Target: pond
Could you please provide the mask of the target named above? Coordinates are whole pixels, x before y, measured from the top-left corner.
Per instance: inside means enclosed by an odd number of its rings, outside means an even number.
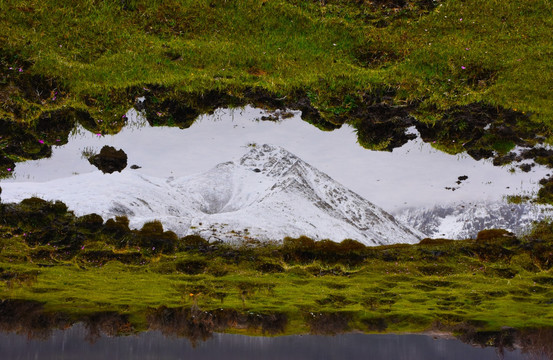
[[[254,144],[272,144],[282,147],[374,204],[395,215],[398,219],[422,232],[425,236],[459,238],[474,236],[482,228],[501,227],[520,233],[534,220],[542,219],[550,214],[550,209],[529,204],[510,204],[505,200],[508,195],[533,195],[539,187],[538,181],[550,174],[546,167],[536,166],[526,173],[510,165],[501,167],[493,166],[491,160],[475,160],[466,154],[450,155],[436,149],[418,137],[391,152],[366,150],[357,144],[355,130],[347,125],[333,131],[321,131],[300,119],[299,112],[290,112],[292,116],[272,121],[260,120],[268,115],[266,111],[248,106],[241,109],[217,109],[213,115],[203,115],[188,129],[162,126],[150,127],[143,114],[131,109],[127,114],[127,124],[117,135],[103,135],[91,133],[79,125],[71,133],[68,144],[54,147],[50,158],[19,163],[11,177],[2,181],[3,201],[17,201],[36,194],[48,199],[62,199],[79,215],[94,211],[102,214],[101,205],[92,206],[94,194],[88,194],[85,205],[75,209],[66,185],[72,182],[85,184],[83,174],[99,174],[99,170],[89,163],[87,156],[98,153],[103,146],[110,145],[125,152],[128,157],[128,165],[121,174],[145,175],[163,181],[206,172],[218,164],[236,159],[248,152]],[[98,187],[115,182],[118,174],[106,174],[89,179]],[[141,187],[130,180],[129,186]],[[417,130],[413,127],[408,130],[416,134]]]
[[[77,124],[65,145],[53,146],[50,158],[18,163],[10,177],[2,180],[2,202],[18,201],[31,196],[64,201],[78,216],[95,212],[105,217],[127,215],[134,227],[155,219],[161,219],[166,229],[172,229],[170,220],[193,212],[185,227],[202,235],[226,227],[235,234],[256,239],[253,224],[280,229],[271,239],[280,240],[292,230],[291,221],[299,224],[294,235],[311,234],[307,225],[326,228],[328,238],[339,241],[356,234],[339,222],[342,216],[351,223],[377,222],[356,209],[365,206],[382,221],[389,221],[381,234],[396,242],[413,227],[414,242],[425,236],[459,238],[475,235],[482,228],[503,227],[517,231],[550,214],[550,208],[527,203],[513,204],[506,201],[508,195],[532,195],[538,190],[540,179],[549,176],[550,170],[536,165],[526,172],[510,165],[499,167],[487,160],[477,161],[465,154],[449,155],[422,141],[414,127],[409,129],[415,138],[390,152],[370,151],[359,146],[355,130],[347,125],[333,131],[321,131],[301,120],[298,112],[274,122],[261,119],[272,114],[260,109],[247,107],[240,109],[217,109],[214,114],[202,116],[189,128],[151,126],[143,114],[133,109],[126,114],[128,124],[116,135],[95,134]],[[485,332],[479,340],[471,339],[468,344],[446,336],[347,333],[334,336],[303,335],[261,337],[214,333],[204,342],[195,342],[158,332],[154,326],[140,328],[150,330],[131,336],[105,337],[90,336],[88,325],[58,326],[43,340],[25,337],[23,327],[4,328],[21,334],[0,333],[0,353],[10,358],[22,359],[39,358],[153,358],[175,359],[188,358],[339,358],[412,359],[486,359],[501,356],[507,359],[539,358],[527,342],[507,343],[506,349],[474,346],[470,344],[489,345]],[[5,299],[29,296],[40,302],[61,289],[79,292],[79,297],[58,294],[64,306],[78,308],[71,301],[91,302],[90,291],[73,286],[70,281],[83,282],[86,275],[95,273],[105,286],[107,277],[115,287],[115,296],[108,301],[95,302],[101,309],[125,298],[116,275],[121,268],[132,269],[133,281],[139,278],[178,281],[181,288],[167,282],[172,297],[194,297],[199,290],[187,290],[199,279],[208,286],[203,273],[198,277],[156,264],[159,249],[149,245],[145,251],[152,262],[139,271],[134,262],[145,260],[138,251],[128,255],[126,263],[110,260],[123,259],[120,249],[105,250],[103,244],[77,244],[75,251],[82,250],[82,257],[60,261],[53,257],[57,245],[46,240],[35,246],[28,230],[16,229],[9,236],[24,241],[37,263],[27,263],[27,257],[14,253],[20,263],[14,263],[6,254]],[[394,305],[396,291],[421,292],[407,298],[427,309],[426,298],[431,302],[438,298],[442,307],[457,307],[461,292],[464,282],[454,285],[442,280],[414,284],[425,268],[428,276],[442,276],[434,261],[445,253],[436,250],[429,266],[394,277],[394,282],[404,282],[401,289],[387,291]],[[477,274],[471,268],[467,280],[483,285],[479,290],[488,297],[478,311],[487,311],[495,296],[504,297],[506,303],[533,302],[529,318],[535,319],[536,310],[549,303],[549,278],[524,274],[528,292],[487,291],[491,273]],[[128,158],[121,172],[104,173],[89,162],[90,157],[108,145],[124,151]],[[335,300],[334,311],[348,306],[346,291],[356,286],[330,284],[313,287],[317,292],[319,306]],[[520,275],[507,269],[490,266],[512,290],[510,282],[522,281]],[[535,335],[533,339],[546,349],[551,337]],[[230,290],[240,295],[243,309],[247,294],[241,286]],[[376,300],[384,296],[380,287],[367,289]],[[58,288],[44,287],[49,278],[56,284],[62,278],[67,279]],[[152,295],[154,305],[160,305],[169,298]],[[244,222],[231,223],[244,214],[249,215],[246,231]],[[104,256],[111,261],[95,263],[93,256]],[[392,213],[402,224],[384,214],[378,207]],[[213,276],[218,286],[227,272]],[[284,224],[270,221],[279,217],[291,222]],[[385,253],[381,261],[397,264]],[[262,275],[273,279],[280,279],[281,273]],[[351,274],[345,273],[344,281],[356,281]],[[462,303],[470,308],[477,297]],[[303,271],[310,281],[318,276]],[[43,233],[59,234],[57,227]],[[244,326],[230,330],[243,333]],[[322,268],[313,273],[323,276]],[[468,281],[460,274],[454,278]],[[444,266],[446,273],[455,269]],[[511,328],[501,329],[508,335]],[[39,327],[44,323],[30,321]]]
[[[0,351],[5,359],[77,359],[81,360],[102,358],[118,360],[129,359],[229,359],[306,359],[408,359],[412,360],[447,359],[471,360],[501,358],[506,360],[525,359],[546,359],[545,355],[535,351],[522,353],[520,349],[501,350],[491,347],[480,347],[469,345],[451,337],[409,334],[401,335],[390,334],[374,335],[354,333],[331,336],[303,335],[268,337],[255,337],[240,335],[215,333],[211,339],[192,345],[186,338],[168,337],[157,331],[149,331],[134,336],[114,337],[100,337],[91,342],[87,337],[87,331],[83,325],[76,325],[65,331],[57,330],[47,339],[29,339],[25,336],[11,333],[0,333]]]

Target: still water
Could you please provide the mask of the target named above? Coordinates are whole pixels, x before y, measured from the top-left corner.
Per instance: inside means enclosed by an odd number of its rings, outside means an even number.
[[[18,163],[12,178],[1,182],[41,182],[90,172],[99,171],[83,157],[83,152],[97,153],[105,145],[110,145],[124,150],[128,156],[128,166],[123,172],[131,171],[162,178],[186,176],[207,171],[219,163],[239,158],[248,151],[247,145],[253,143],[281,146],[368,200],[388,211],[393,212],[402,208],[432,206],[462,201],[497,201],[510,194],[532,194],[539,188],[538,181],[549,173],[548,169],[537,165],[528,174],[518,170],[512,172],[510,166],[500,167],[493,166],[491,161],[476,161],[466,154],[450,155],[439,151],[418,138],[391,152],[371,151],[358,146],[354,129],[346,125],[339,129],[329,132],[321,131],[300,119],[298,111],[293,117],[276,122],[258,120],[267,113],[257,108],[247,107],[241,109],[219,109],[212,115],[201,116],[188,130],[174,127],[151,127],[143,116],[133,109],[127,113],[128,123],[118,134],[99,136],[78,126],[69,138],[69,143],[63,146],[54,146],[51,158]],[[456,183],[459,176],[469,176],[461,185]],[[128,168],[134,164],[142,167],[136,170]],[[4,197],[9,199],[9,191],[5,190]],[[455,187],[455,191],[445,189]]]
[[[484,348],[472,346],[455,339],[440,338],[424,335],[396,335],[392,334],[380,335],[370,335],[353,333],[333,336],[320,336],[308,335],[298,336],[260,337],[215,333],[211,339],[193,345],[185,338],[166,337],[157,331],[145,332],[135,336],[119,337],[102,337],[93,342],[86,340],[87,330],[82,326],[77,325],[65,331],[56,330],[47,340],[28,339],[21,335],[0,333],[0,358],[18,360],[43,359],[85,360],[92,359],[111,359],[115,360],[134,359],[193,360],[210,359],[241,360],[250,359],[273,359],[300,360],[343,359],[352,360],[359,359],[384,360],[397,359],[422,360],[441,359],[458,360],[501,359],[546,359],[537,355],[522,354],[520,350],[509,351],[505,349],[501,356],[497,349],[489,347]]]

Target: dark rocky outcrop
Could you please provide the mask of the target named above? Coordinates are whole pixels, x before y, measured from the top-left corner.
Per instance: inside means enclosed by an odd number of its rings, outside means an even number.
[[[100,153],[89,158],[90,163],[95,166],[99,169],[104,173],[112,173],[116,171],[121,172],[127,165],[127,156],[125,152],[121,149],[117,150],[113,147],[109,146],[105,146],[101,149]]]

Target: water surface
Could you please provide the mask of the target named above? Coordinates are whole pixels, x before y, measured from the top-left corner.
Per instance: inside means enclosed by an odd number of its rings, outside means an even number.
[[[65,359],[69,360],[106,359],[120,360],[127,359],[162,359],[166,360],[179,359],[221,359],[230,360],[261,359],[312,360],[331,359],[354,359],[388,360],[393,359],[426,360],[437,359],[460,360],[499,359],[498,350],[490,347],[482,348],[469,345],[455,339],[445,338],[435,338],[425,335],[388,335],[346,334],[331,336],[304,335],[271,337],[255,337],[227,334],[216,334],[209,340],[192,345],[188,340],[183,338],[167,337],[156,331],[145,332],[135,336],[119,337],[102,337],[92,342],[86,340],[86,331],[83,326],[77,326],[65,331],[55,331],[49,339],[43,340],[29,339],[21,335],[0,333],[0,353],[3,359]],[[510,360],[536,358],[524,355],[518,350],[511,351],[505,350],[503,359]]]
[[[401,208],[431,206],[461,201],[497,201],[508,195],[534,193],[539,187],[538,181],[548,173],[547,169],[536,165],[528,174],[518,170],[511,172],[511,167],[494,167],[490,160],[476,161],[466,154],[450,155],[439,151],[418,138],[391,152],[371,151],[363,148],[357,144],[355,130],[345,124],[341,129],[329,132],[321,131],[301,120],[297,111],[294,117],[276,122],[258,120],[266,112],[252,107],[237,110],[219,109],[212,115],[201,116],[189,129],[149,126],[145,118],[133,109],[128,112],[128,124],[119,134],[99,136],[78,126],[70,137],[67,145],[54,147],[51,158],[25,162],[17,165],[13,178],[2,181],[26,181],[41,182],[88,172],[99,171],[84,158],[83,153],[98,152],[105,144],[124,149],[129,158],[129,166],[135,164],[142,168],[133,170],[128,167],[122,171],[133,171],[164,178],[184,176],[206,171],[217,164],[237,158],[247,152],[247,145],[268,143],[283,147],[370,201],[388,211],[396,211]],[[463,175],[469,178],[460,184],[455,183]]]

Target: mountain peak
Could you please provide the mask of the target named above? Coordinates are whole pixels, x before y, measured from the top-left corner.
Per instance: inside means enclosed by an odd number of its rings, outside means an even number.
[[[287,171],[299,161],[301,161],[298,157],[281,147],[267,144],[252,146],[249,152],[242,156],[238,161],[239,165],[272,177],[279,177]]]
[[[286,236],[297,237],[305,235],[317,240],[328,239],[339,241],[347,238],[354,239],[369,245],[418,242],[421,234],[397,221],[390,215],[370,202],[346,188],[288,151],[278,146],[265,144],[253,147],[237,161],[221,163],[205,173],[174,179],[163,179],[143,176],[136,172],[124,171],[120,174],[106,176],[90,173],[44,183],[7,184],[5,200],[16,201],[34,195],[47,199],[64,201],[78,215],[95,212],[107,219],[118,215],[128,215],[132,226],[139,227],[147,221],[160,220],[165,227],[180,234],[199,234],[207,238],[234,241],[247,238],[262,240],[280,240]],[[82,188],[89,189],[94,196],[83,194]]]

